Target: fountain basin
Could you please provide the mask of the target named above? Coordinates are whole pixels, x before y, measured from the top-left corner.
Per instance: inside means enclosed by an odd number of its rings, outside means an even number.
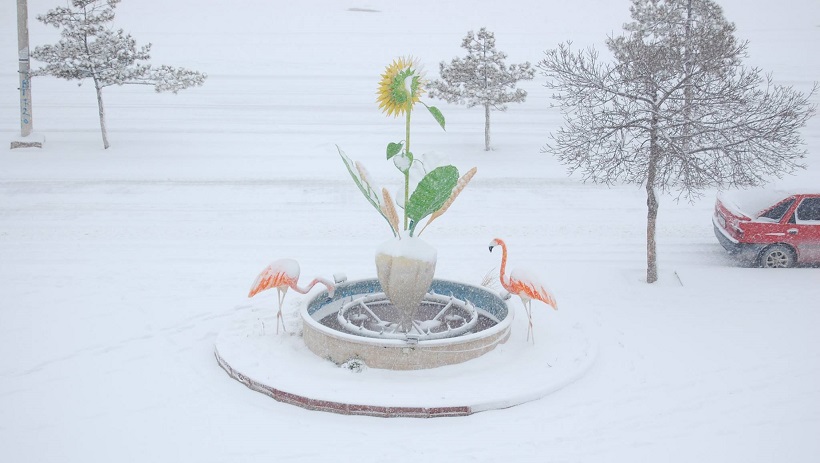
[[[431,327],[422,322],[417,330],[406,335],[391,335],[388,328],[382,337],[371,329],[365,334],[359,334],[339,320],[340,309],[353,301],[382,292],[378,279],[365,279],[341,284],[337,287],[333,298],[328,298],[326,290],[318,294],[300,309],[303,322],[303,338],[306,345],[314,354],[339,364],[355,359],[364,362],[368,367],[395,370],[412,370],[433,368],[461,363],[478,357],[492,350],[499,344],[506,342],[509,337],[514,314],[499,296],[486,288],[447,280],[434,279],[429,291],[437,295],[426,297],[419,311],[423,314],[425,310],[433,314],[439,311],[442,298],[451,298],[464,302],[477,313],[477,317],[467,329],[444,327],[433,333]],[[458,333],[449,338],[441,329]]]

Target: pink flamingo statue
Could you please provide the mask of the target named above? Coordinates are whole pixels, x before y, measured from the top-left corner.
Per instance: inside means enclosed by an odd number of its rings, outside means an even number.
[[[499,238],[495,238],[490,242],[489,247],[491,253],[495,246],[500,246],[502,250],[502,259],[500,273],[500,281],[502,286],[511,294],[519,296],[525,308],[528,318],[528,327],[527,342],[532,334],[533,344],[534,338],[531,307],[531,303],[533,299],[541,301],[549,305],[557,310],[557,302],[551,293],[547,290],[545,286],[531,277],[526,273],[519,269],[515,269],[511,271],[509,277],[505,278],[505,274],[507,259],[507,247],[505,242]]]
[[[284,298],[289,288],[301,294],[307,294],[316,284],[320,283],[326,286],[330,297],[334,297],[335,285],[327,280],[319,277],[315,278],[304,288],[298,287],[298,281],[300,274],[300,267],[297,261],[292,259],[280,259],[273,262],[269,265],[258,275],[251,288],[248,297],[252,297],[259,292],[270,289],[276,288],[278,292],[277,333],[278,335],[280,320],[282,321],[282,326],[285,331],[284,322],[282,311]]]

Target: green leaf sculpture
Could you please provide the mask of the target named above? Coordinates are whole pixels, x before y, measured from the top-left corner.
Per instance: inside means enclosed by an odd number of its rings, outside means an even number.
[[[395,237],[399,231],[393,228],[393,225],[383,210],[377,189],[372,186],[362,166],[353,162],[337,145],[337,149],[349,173],[364,196],[379,213],[390,225]]]
[[[428,110],[433,116],[437,122],[438,122],[442,129],[446,130],[445,125],[445,119],[443,115],[440,110],[436,107],[432,106],[428,106],[425,104]]]
[[[406,213],[411,222],[411,236],[415,227],[421,219],[430,215],[442,207],[442,206],[450,197],[454,188],[458,182],[459,174],[457,168],[451,165],[435,168],[424,176],[410,197],[406,206]]]
[[[391,143],[393,142],[389,143],[386,150],[387,160],[391,159],[393,157],[396,155],[401,152],[403,145],[402,143]]]

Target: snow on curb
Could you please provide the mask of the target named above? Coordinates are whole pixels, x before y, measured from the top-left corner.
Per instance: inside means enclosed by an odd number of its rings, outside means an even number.
[[[597,345],[589,339],[580,323],[552,311],[544,311],[536,320],[534,328],[536,344],[526,342],[526,318],[521,307],[522,314],[516,317],[509,341],[483,356],[460,364],[424,370],[403,371],[368,368],[356,373],[319,357],[308,350],[297,330],[277,335],[269,328],[275,325],[275,318],[269,309],[242,310],[219,335],[215,347],[215,355],[218,363],[229,375],[251,389],[265,394],[279,401],[308,409],[355,415],[387,417],[425,417],[462,416],[487,410],[507,408],[541,398],[564,387],[581,377],[593,363],[597,353]]]

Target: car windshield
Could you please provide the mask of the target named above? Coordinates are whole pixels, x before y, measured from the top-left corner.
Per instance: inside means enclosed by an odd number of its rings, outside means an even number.
[[[791,197],[764,211],[760,214],[759,218],[764,218],[769,219],[773,221],[780,221],[788,210],[793,204],[795,201],[795,197]]]

